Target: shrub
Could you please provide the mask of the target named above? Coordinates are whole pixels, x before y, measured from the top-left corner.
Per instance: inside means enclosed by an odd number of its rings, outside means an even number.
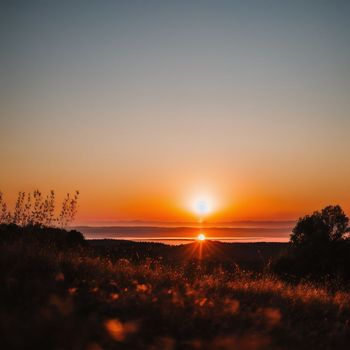
[[[328,206],[323,209],[312,214],[299,219],[290,237],[291,247],[287,254],[278,259],[274,266],[276,272],[292,276],[300,277],[307,275],[319,278],[338,278],[350,280],[350,241],[348,238],[349,227],[348,229],[349,220],[339,205],[334,206]]]
[[[63,249],[72,247],[85,246],[86,242],[83,235],[79,232],[75,230],[68,231],[60,228],[36,226],[26,226],[24,227],[13,224],[0,224],[0,243],[17,243],[21,242],[25,244],[35,244],[44,246],[48,248],[54,248]]]
[[[320,211],[316,211],[311,215],[307,215],[299,219],[290,237],[291,243],[297,246],[314,245],[318,246],[345,239],[349,230],[348,226],[349,220],[340,206],[336,205],[337,206],[328,206]]]
[[[76,191],[72,197],[68,192],[64,199],[59,213],[55,213],[55,193],[52,189],[45,198],[39,190],[35,190],[32,192],[19,192],[14,209],[11,213],[3,199],[2,193],[0,191],[0,224],[14,224],[20,226],[38,226],[47,227],[56,226],[64,228],[70,225],[74,220],[77,210],[79,191]]]

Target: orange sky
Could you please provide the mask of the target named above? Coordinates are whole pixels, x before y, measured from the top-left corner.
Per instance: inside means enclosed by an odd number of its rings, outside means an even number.
[[[198,197],[209,196],[215,204],[213,212],[205,218],[212,221],[293,219],[329,204],[340,204],[350,215],[350,146],[349,141],[350,119],[349,22],[345,10],[326,2],[316,5],[293,2],[286,8],[273,1],[267,12],[263,2],[257,1],[251,6],[241,2],[217,1],[201,3],[189,1],[139,3],[111,2],[102,7],[88,1],[82,10],[66,2],[59,6],[43,1],[33,8],[25,4],[4,6],[0,20],[6,37],[0,39],[4,54],[0,57],[0,189],[11,204],[17,192],[39,188],[44,192],[54,189],[62,197],[65,192],[80,189],[81,195],[77,224],[124,220],[190,221],[199,219],[189,205]]]
[[[81,192],[77,224],[96,224],[104,221],[109,222],[123,220],[170,221],[197,221],[200,217],[193,209],[193,202],[198,198],[208,198],[213,207],[213,211],[204,217],[206,221],[250,220],[276,220],[295,219],[299,216],[320,208],[331,203],[340,203],[348,213],[349,203],[344,190],[344,182],[334,181],[341,178],[335,175],[326,179],[319,177],[317,182],[307,178],[307,174],[292,176],[281,170],[278,175],[270,173],[266,175],[261,171],[258,177],[254,177],[255,172],[250,171],[251,177],[224,172],[220,174],[217,169],[208,180],[204,181],[204,176],[192,176],[186,173],[186,169],[178,174],[172,171],[152,176],[145,171],[139,176],[123,178],[117,169],[113,175],[109,167],[109,176],[103,176],[103,181],[94,180],[94,173],[76,175],[74,184],[69,173],[60,177],[51,173],[49,186],[46,184],[40,188],[46,193],[50,188],[55,188],[58,195],[59,202],[66,190],[73,192],[74,188],[79,188]],[[13,203],[15,195],[18,189],[28,191],[33,189],[34,178],[30,177],[30,169],[22,169],[21,173],[26,175],[20,182],[18,177],[13,177],[7,182],[5,198]],[[34,174],[37,179],[39,174]],[[41,183],[45,182],[43,178]]]

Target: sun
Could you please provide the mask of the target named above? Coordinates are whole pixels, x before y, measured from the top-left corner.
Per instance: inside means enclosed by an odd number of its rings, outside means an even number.
[[[200,241],[205,241],[206,238],[204,234],[202,233],[201,233],[197,236],[197,240]]]
[[[194,204],[194,210],[198,215],[203,216],[209,214],[212,210],[212,205],[209,199],[197,199]]]
[[[192,212],[196,218],[199,223],[202,223],[208,220],[208,218],[212,216],[218,209],[218,203],[216,199],[211,194],[207,193],[196,194],[190,197],[186,205],[186,209]]]

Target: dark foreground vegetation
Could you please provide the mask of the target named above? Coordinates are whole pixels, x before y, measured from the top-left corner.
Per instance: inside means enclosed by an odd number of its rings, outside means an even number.
[[[276,275],[273,271],[281,256],[295,256],[287,245],[275,244],[232,244],[213,242],[196,243],[179,247],[172,247],[161,244],[139,243],[116,241],[99,241],[87,242],[78,232],[35,226],[0,225],[0,328],[2,349],[85,349],[89,350],[112,349],[159,349],[164,350],[187,349],[236,349],[240,350],[303,349],[348,349],[350,342],[350,296],[346,280],[330,274],[322,279],[310,276],[313,281],[303,275],[286,280],[284,274]]]

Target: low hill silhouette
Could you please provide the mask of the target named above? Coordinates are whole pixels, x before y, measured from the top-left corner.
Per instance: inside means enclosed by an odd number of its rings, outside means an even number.
[[[140,261],[148,258],[152,258],[156,259],[160,257],[166,262],[180,263],[192,260],[203,260],[206,264],[209,262],[223,265],[227,265],[237,264],[244,268],[248,268],[256,270],[261,270],[268,264],[280,257],[287,251],[289,244],[285,243],[230,243],[207,240],[203,242],[195,242],[179,245],[167,245],[162,243],[144,242],[136,242],[124,240],[115,240],[106,239],[102,240],[90,240],[89,245],[95,248],[99,253],[110,257],[131,259],[133,261]]]
[[[278,244],[231,244],[207,241],[202,244],[202,257],[198,258],[200,243],[196,242],[177,247],[154,243],[142,243],[123,241],[98,241],[86,242],[81,234],[73,231],[35,227],[0,226],[0,296],[2,303],[0,310],[0,344],[2,349],[55,349],[100,350],[104,349],[165,350],[185,349],[194,350],[247,350],[296,349],[307,350],[311,347],[319,349],[345,349],[350,341],[349,323],[350,315],[350,294],[346,285],[313,283],[305,280],[294,284],[281,280],[268,269],[252,270],[240,267],[239,262],[254,260],[262,266],[286,247]]]

